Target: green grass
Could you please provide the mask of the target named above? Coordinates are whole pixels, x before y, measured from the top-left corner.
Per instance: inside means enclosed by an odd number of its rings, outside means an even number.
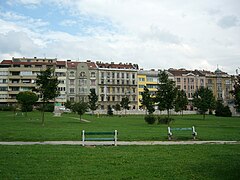
[[[240,173],[239,169],[240,165],[240,145],[182,145],[160,146],[121,146],[115,147],[111,146],[99,147],[66,146],[52,145],[33,145],[31,146],[0,146],[0,179],[205,179],[240,179]]]
[[[154,140],[158,141],[167,140],[167,125],[148,125],[144,120],[144,116],[133,116],[121,117],[115,116],[111,117],[107,116],[102,116],[99,118],[89,115],[84,115],[83,118],[92,122],[89,123],[85,122],[81,122],[76,118],[80,118],[75,114],[65,114],[61,117],[53,117],[53,113],[46,113],[45,122],[45,126],[41,127],[40,112],[34,112],[28,113],[28,117],[22,116],[16,116],[15,119],[11,112],[0,112],[0,141],[39,141],[62,140],[81,140],[81,132],[83,129],[87,131],[112,131],[117,129],[119,133],[119,140],[133,141],[138,140],[145,140],[149,141]],[[184,116],[174,116],[175,121],[171,125],[171,127],[188,127],[195,126],[198,133],[197,140],[240,140],[240,118],[226,118],[211,116],[207,116],[204,121],[201,115],[186,115]],[[191,140],[191,131],[182,131],[180,132],[174,132],[174,140]]]

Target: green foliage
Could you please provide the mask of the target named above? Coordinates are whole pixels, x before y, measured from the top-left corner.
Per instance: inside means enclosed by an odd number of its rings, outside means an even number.
[[[174,106],[174,101],[176,97],[177,91],[177,89],[175,85],[175,82],[169,79],[168,75],[166,71],[161,71],[160,69],[159,74],[159,87],[156,96],[156,101],[158,104],[159,111],[160,110],[164,110],[166,109],[168,113],[168,118],[170,114],[170,108],[171,110]]]
[[[112,116],[113,115],[113,111],[111,105],[108,105],[107,108],[107,115]]]
[[[97,108],[98,106],[97,101],[98,103],[98,96],[97,96],[94,88],[93,88],[91,89],[90,90],[90,95],[88,96],[89,102],[89,107],[92,111],[92,114],[94,114],[94,112]]]
[[[233,90],[231,92],[234,98],[234,101],[236,109],[239,110],[240,108],[240,74],[234,79],[234,83]]]
[[[38,87],[37,87],[36,91],[40,93],[42,97],[43,106],[42,117],[42,125],[44,125],[44,107],[47,101],[55,99],[58,95],[59,96],[58,84],[59,84],[57,77],[54,76],[54,70],[50,68],[49,68],[44,71],[40,71],[40,74],[37,75],[37,78],[36,83]]]
[[[80,121],[81,121],[81,117],[86,111],[87,113],[89,106],[88,108],[88,103],[81,101],[79,102],[78,102],[74,104],[72,110],[74,111],[72,112],[77,112],[80,117]]]
[[[116,112],[117,111],[121,111],[121,108],[120,104],[117,103],[115,107]]]
[[[175,111],[177,112],[181,111],[183,115],[183,110],[186,110],[186,107],[188,103],[188,99],[185,91],[183,90],[178,90],[177,93],[177,95],[174,103],[175,107]]]
[[[26,112],[26,113],[31,111],[33,110],[33,106],[38,100],[38,96],[34,93],[30,91],[24,91],[26,92],[21,92],[17,94],[16,98],[19,103],[21,104],[21,108],[22,112]]]
[[[43,111],[43,107],[44,109],[44,112],[53,112],[54,110],[54,104],[52,103],[47,103],[43,106],[43,104],[37,108],[37,110],[42,111]]]
[[[153,97],[151,95],[148,88],[145,86],[144,87],[144,92],[141,93],[142,96],[141,103],[144,107],[146,107],[147,110],[149,114],[153,114],[154,110],[155,112],[154,105],[155,101]]]
[[[125,116],[126,114],[126,110],[130,109],[129,108],[129,106],[130,102],[128,97],[123,97],[121,102],[120,103],[121,106],[124,110],[125,108]]]
[[[221,101],[219,101],[216,103],[216,107],[215,114],[216,116],[229,117],[233,116],[232,115],[231,111],[230,110],[229,106],[224,106]]]
[[[16,108],[14,106],[0,106],[0,111],[12,111]]]
[[[169,125],[173,120],[174,122],[174,119],[169,117],[164,117],[158,116],[157,119],[158,120],[158,124],[165,124]]]
[[[67,102],[65,104],[65,108],[70,109],[72,109],[73,103],[71,101],[67,100]]]
[[[201,88],[197,90],[193,95],[193,105],[198,108],[199,111],[202,115],[203,113],[204,120],[205,118],[205,113],[210,109],[214,109],[215,107],[215,99],[213,95],[213,92],[207,88],[201,87],[199,87]]]
[[[155,116],[151,114],[150,114],[148,116],[147,114],[144,118],[145,120],[148,124],[154,124],[156,120]]]

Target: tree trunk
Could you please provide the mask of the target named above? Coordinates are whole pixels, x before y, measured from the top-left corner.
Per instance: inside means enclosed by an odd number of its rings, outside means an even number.
[[[126,115],[126,108],[125,110],[125,117]]]
[[[80,122],[81,120],[81,114],[80,116]]]
[[[167,112],[168,118],[169,120],[170,113],[169,109],[167,109]]]
[[[43,102],[42,111],[42,126],[44,126],[45,114],[45,102]]]
[[[203,114],[203,118],[205,121],[205,111]]]

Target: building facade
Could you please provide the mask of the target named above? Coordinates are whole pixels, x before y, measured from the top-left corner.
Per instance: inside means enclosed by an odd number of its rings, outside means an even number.
[[[16,96],[19,92],[27,91],[31,91],[36,88],[36,81],[37,75],[39,72],[48,68],[55,68],[55,74],[58,78],[59,82],[59,87],[60,95],[54,100],[61,103],[66,102],[66,65],[65,61],[57,61],[57,59],[48,59],[44,58],[42,59],[35,57],[33,58],[12,58],[12,60],[3,60],[0,65],[0,83],[0,97],[0,103],[2,104],[17,103]]]

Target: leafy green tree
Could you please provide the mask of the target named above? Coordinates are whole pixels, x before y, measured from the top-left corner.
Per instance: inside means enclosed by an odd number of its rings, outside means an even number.
[[[73,109],[72,108],[73,105],[71,101],[67,100],[67,102],[65,104],[65,108],[69,109]]]
[[[42,110],[42,124],[44,127],[44,119],[45,107],[46,103],[50,101],[50,100],[54,100],[58,95],[59,97],[58,84],[59,84],[58,80],[56,76],[54,76],[54,70],[50,68],[48,68],[44,71],[40,71],[40,74],[37,75],[37,78],[36,83],[38,87],[37,88],[37,92],[39,92],[42,98],[43,107]]]
[[[240,108],[240,74],[234,79],[234,84],[232,92],[231,90],[231,94],[232,94],[234,98],[235,107],[239,112]]]
[[[117,112],[118,115],[118,111],[121,111],[121,107],[120,104],[117,103],[115,107],[115,109]]]
[[[113,115],[113,111],[111,105],[108,105],[107,108],[107,113],[110,117],[111,116]]]
[[[215,111],[215,116],[230,117],[232,116],[232,114],[230,110],[229,106],[224,106],[222,102],[223,101],[217,101]]]
[[[175,105],[175,111],[178,112],[180,111],[180,113],[181,111],[183,116],[183,110],[186,110],[186,107],[188,103],[188,99],[185,91],[183,90],[179,90],[178,89],[177,94],[174,105]]]
[[[141,93],[142,97],[141,101],[140,101],[143,106],[146,107],[146,112],[148,111],[149,114],[153,114],[154,110],[155,112],[154,105],[155,101],[153,97],[151,95],[148,88],[145,86],[144,87],[144,92]]]
[[[130,102],[128,97],[126,96],[127,97],[123,97],[121,102],[120,103],[121,106],[124,110],[125,108],[125,116],[126,114],[126,110],[130,109],[129,108],[129,106]]]
[[[92,111],[92,114],[94,114],[94,112],[98,107],[98,103],[97,105],[98,100],[98,96],[97,96],[94,88],[93,88],[91,89],[90,90],[90,95],[88,96],[89,100],[89,107]]]
[[[81,120],[81,118],[84,113],[88,111],[89,105],[88,107],[88,103],[81,101],[80,102],[74,103],[72,107],[72,111],[75,112],[77,112],[80,117],[80,122]]]
[[[167,72],[165,71],[160,70],[159,73],[159,86],[158,90],[156,94],[156,101],[158,104],[159,111],[160,110],[167,110],[168,117],[169,119],[170,113],[170,108],[171,110],[174,106],[174,101],[176,97],[177,91],[177,89],[175,85],[175,82],[169,79]]]
[[[26,92],[21,92],[17,94],[16,98],[19,103],[21,104],[21,108],[22,112],[25,112],[25,116],[27,116],[27,113],[28,111],[32,111],[32,107],[38,100],[38,96],[34,93],[30,91],[24,91]]]
[[[193,104],[196,108],[197,107],[201,114],[203,114],[203,118],[205,119],[205,114],[208,110],[216,108],[215,107],[215,99],[213,95],[213,92],[207,88],[201,87],[193,94]]]

